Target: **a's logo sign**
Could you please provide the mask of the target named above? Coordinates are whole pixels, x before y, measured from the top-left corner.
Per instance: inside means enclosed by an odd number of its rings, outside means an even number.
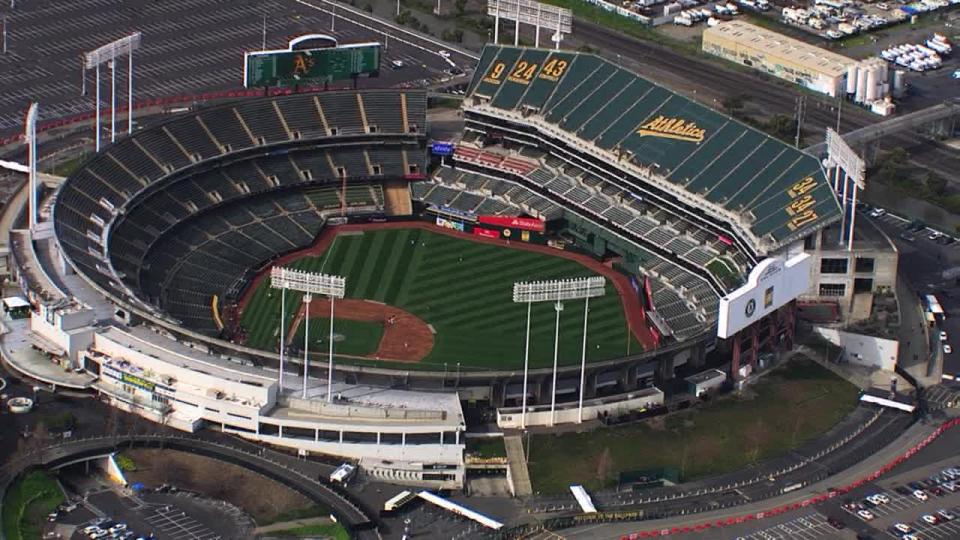
[[[697,126],[695,122],[686,122],[685,120],[677,118],[669,118],[661,115],[653,119],[648,121],[640,126],[636,133],[641,136],[652,136],[679,140],[698,143],[702,142],[705,137],[706,130]]]
[[[756,310],[756,302],[754,299],[750,299],[747,303],[745,307],[745,315],[748,317],[752,317]]]

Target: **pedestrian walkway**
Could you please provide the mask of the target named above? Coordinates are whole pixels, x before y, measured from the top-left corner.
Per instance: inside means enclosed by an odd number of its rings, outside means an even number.
[[[332,523],[329,517],[312,517],[275,523],[255,528],[254,534],[263,534],[272,532],[281,531],[315,525],[320,525]]]
[[[532,495],[532,487],[527,466],[522,440],[520,435],[504,436],[504,441],[508,462],[516,496],[523,497]]]

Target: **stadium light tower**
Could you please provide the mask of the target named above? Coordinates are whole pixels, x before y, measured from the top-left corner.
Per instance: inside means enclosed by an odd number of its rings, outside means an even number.
[[[527,303],[527,318],[525,344],[524,369],[521,421],[521,428],[525,429],[529,360],[529,346],[532,303],[553,302],[556,314],[552,386],[551,391],[551,410],[550,425],[554,425],[555,417],[560,314],[563,310],[563,301],[585,299],[583,344],[582,349],[580,391],[578,417],[578,423],[582,421],[582,413],[585,383],[587,324],[590,298],[602,296],[605,292],[605,278],[597,276],[583,278],[529,282],[518,282],[514,284],[513,295],[514,303]]]
[[[280,376],[279,383],[282,392],[283,363],[284,359],[284,334],[283,323],[285,319],[285,289],[293,290],[305,293],[304,299],[305,309],[305,326],[304,364],[302,396],[305,400],[307,396],[307,384],[309,361],[309,306],[313,295],[323,295],[330,298],[330,318],[328,364],[328,381],[327,402],[332,401],[333,351],[334,309],[334,302],[336,298],[343,298],[345,294],[345,277],[327,274],[315,273],[280,267],[273,267],[271,271],[271,287],[282,289],[281,312]]]
[[[28,154],[28,181],[29,197],[28,201],[29,207],[29,226],[31,230],[35,229],[38,223],[38,204],[39,182],[37,176],[37,148],[36,125],[38,114],[38,103],[33,102],[28,109],[25,120],[25,128],[24,139],[27,144]]]
[[[115,112],[116,106],[115,83],[116,62],[118,58],[128,54],[128,128],[128,134],[132,134],[133,94],[133,52],[140,47],[141,39],[141,32],[135,32],[84,54],[84,70],[94,69],[96,81],[96,102],[95,106],[96,114],[95,124],[96,134],[96,152],[100,151],[100,126],[101,122],[100,111],[100,65],[106,63],[111,69],[111,142],[115,141]]]

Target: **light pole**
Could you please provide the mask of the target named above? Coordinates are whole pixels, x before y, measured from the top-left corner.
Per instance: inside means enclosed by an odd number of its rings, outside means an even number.
[[[554,308],[556,313],[555,328],[555,336],[552,380],[551,405],[550,412],[551,410],[550,425],[553,426],[555,422],[556,390],[558,372],[558,357],[559,331],[560,315],[564,308],[563,303],[558,300],[555,303]]]
[[[304,338],[304,357],[302,398],[306,400],[307,396],[308,373],[309,361],[309,307],[312,300],[312,296],[310,293],[306,293],[303,298],[303,302],[305,307],[305,312],[304,323],[305,327]]]
[[[559,322],[564,301],[598,297],[605,294],[605,278],[601,276],[560,280],[528,282],[518,282],[514,284],[513,295],[513,303],[528,303],[528,308],[524,368],[524,379],[521,416],[521,427],[526,429],[527,387],[529,360],[530,314],[531,304],[535,302],[552,302],[556,312],[553,375],[553,382],[551,392],[551,411],[550,426],[555,422],[556,392],[558,369]],[[585,378],[585,345],[584,347],[581,376],[581,397]],[[579,410],[582,419],[582,396]],[[585,305],[585,317],[589,306]],[[586,340],[586,332],[583,339]]]
[[[304,342],[304,370],[303,397],[306,398],[308,367],[309,311],[309,303],[312,299],[312,295],[323,295],[329,297],[331,304],[330,344],[328,354],[328,369],[327,402],[332,401],[334,307],[334,299],[345,297],[345,278],[328,274],[315,273],[280,267],[273,267],[271,271],[271,287],[276,288],[294,290],[305,293],[304,301],[306,305],[306,324]],[[281,317],[281,358],[280,385],[282,390],[283,362],[283,336],[285,329],[283,328],[285,313],[282,300]]]
[[[132,132],[133,74],[133,51],[139,48],[141,41],[141,32],[136,32],[84,54],[83,66],[84,70],[94,69],[96,78],[96,96],[95,111],[96,119],[95,123],[96,151],[100,150],[101,103],[100,94],[100,65],[105,63],[111,68],[111,143],[116,140],[115,126],[116,92],[116,60],[125,54],[129,54],[128,65],[128,132]],[[83,86],[85,91],[85,76]]]
[[[2,50],[3,54],[7,54],[7,18],[4,14],[2,21],[3,26],[2,31]]]

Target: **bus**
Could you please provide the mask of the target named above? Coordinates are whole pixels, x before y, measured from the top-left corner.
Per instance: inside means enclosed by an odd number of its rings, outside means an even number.
[[[941,321],[946,318],[945,313],[937,298],[933,295],[925,295],[926,311],[933,314],[937,321]]]

